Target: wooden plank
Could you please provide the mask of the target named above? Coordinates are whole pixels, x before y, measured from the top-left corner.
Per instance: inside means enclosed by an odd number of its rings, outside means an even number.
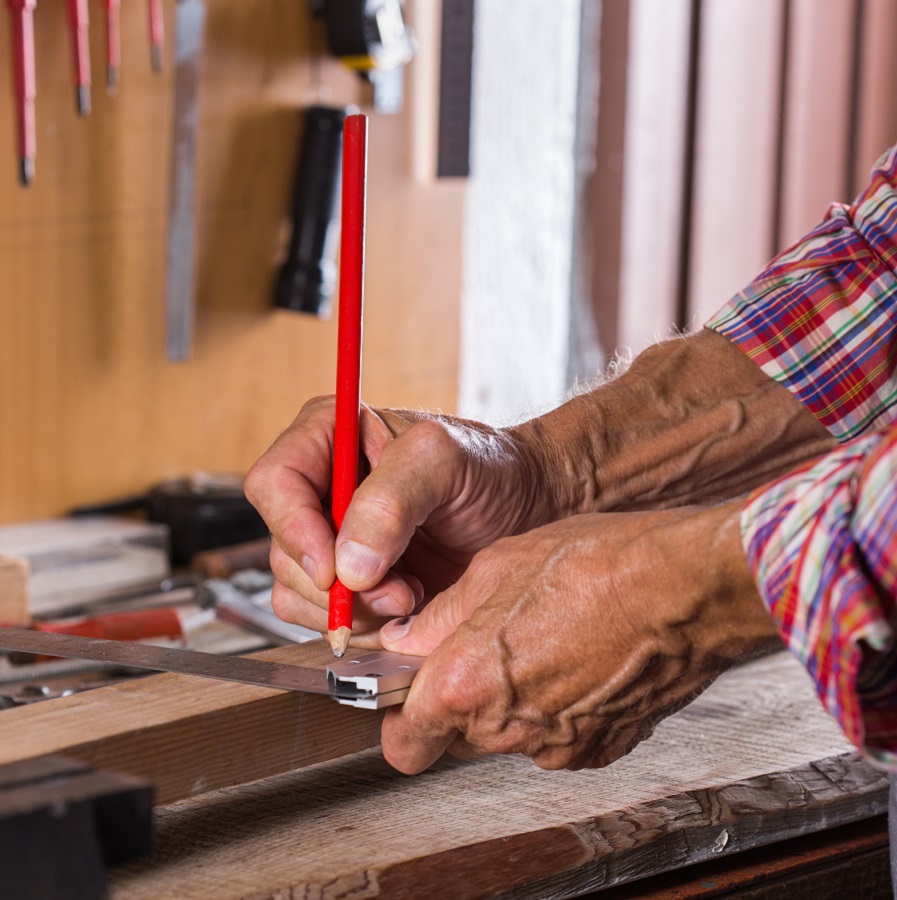
[[[157,848],[154,857],[116,873],[111,896],[131,900],[191,897],[485,897],[562,897],[631,880],[876,815],[886,810],[888,776],[857,759],[819,705],[805,672],[791,657],[781,654],[728,673],[689,707],[660,725],[651,740],[605,770],[546,773],[521,757],[492,757],[474,761],[445,760],[423,775],[408,778],[393,772],[376,749],[263,781],[191,798],[158,811]]]
[[[703,3],[701,15],[692,237],[687,324],[700,326],[734,294],[745,286],[773,255],[777,188],[785,5],[777,0],[728,0],[722,3]]]
[[[20,558],[7,556],[0,556],[0,623],[15,624],[24,624],[28,618],[28,565],[26,560]]]
[[[872,900],[893,900],[890,873],[887,816],[878,816],[867,820],[746,852],[734,858],[719,859],[610,890],[592,896],[607,900],[697,900],[736,894],[742,900],[814,900],[852,896]]]
[[[787,72],[782,157],[782,191],[777,251],[791,245],[821,221],[832,201],[847,201],[852,134],[853,72],[856,28],[857,4],[851,0],[793,0],[790,9],[791,18],[788,29]]]
[[[157,801],[164,803],[206,791],[265,777],[378,745],[380,713],[342,707],[326,696],[293,693],[164,673],[64,698],[4,711],[0,731],[0,766],[58,752],[104,769],[112,769],[147,778],[155,784]],[[333,656],[322,641],[263,652],[260,657],[324,667]]]

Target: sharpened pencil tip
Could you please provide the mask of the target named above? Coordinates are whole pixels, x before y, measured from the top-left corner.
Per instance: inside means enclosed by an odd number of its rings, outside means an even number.
[[[163,64],[162,45],[158,43],[151,44],[151,63],[152,71],[157,73],[162,71]]]
[[[119,81],[119,76],[118,67],[114,65],[109,65],[107,68],[107,80],[106,78],[107,91],[110,95],[114,95],[118,93]]]
[[[351,637],[351,631],[348,627],[342,626],[334,630],[328,630],[328,637],[333,653],[336,658],[342,658],[345,654],[347,648]]]

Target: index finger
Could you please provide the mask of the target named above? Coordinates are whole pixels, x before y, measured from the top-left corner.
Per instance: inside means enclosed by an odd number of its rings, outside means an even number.
[[[335,578],[333,532],[323,513],[321,499],[329,488],[332,470],[332,441],[334,417],[334,405],[331,397],[320,397],[306,403],[296,418],[254,465],[247,476],[244,489],[247,497],[259,512],[282,549],[303,568],[319,589],[327,589]]]

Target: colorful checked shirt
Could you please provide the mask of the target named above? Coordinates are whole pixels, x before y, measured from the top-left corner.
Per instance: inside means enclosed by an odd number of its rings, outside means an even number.
[[[759,277],[711,318],[707,326],[731,340],[772,377],[793,392],[842,443],[838,449],[748,497],[742,516],[743,542],[760,591],[787,644],[808,668],[824,706],[840,723],[848,738],[875,760],[897,771],[897,146],[876,163],[870,183],[853,205],[831,205],[824,221],[806,237],[773,260]]]

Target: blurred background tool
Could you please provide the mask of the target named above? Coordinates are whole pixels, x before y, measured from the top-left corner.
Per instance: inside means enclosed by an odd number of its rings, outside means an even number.
[[[405,21],[402,0],[313,0],[313,12],[325,19],[329,44],[333,54],[372,85],[374,92],[374,110],[379,113],[399,113],[403,103],[403,67],[412,59],[414,52],[413,36]]]
[[[69,0],[69,6],[73,43],[76,89],[76,107],[80,116],[88,116],[91,110],[91,75],[89,45],[89,17],[87,0]]]
[[[188,635],[190,631],[213,617],[214,612],[201,610],[198,605],[179,607],[163,607],[116,613],[108,613],[76,619],[57,621],[32,621],[27,627],[37,632],[67,634],[126,641],[145,640],[156,638],[180,639]]]
[[[298,156],[291,211],[292,229],[286,259],[280,271],[275,287],[275,305],[325,318],[329,315],[336,282],[336,268],[335,259],[339,228],[338,204],[343,122],[347,113],[346,109],[312,106],[305,111],[303,136]]]
[[[106,24],[106,45],[107,55],[106,78],[107,91],[111,94],[117,93],[119,83],[121,58],[120,19],[120,10],[121,0],[105,0]]]
[[[164,27],[162,0],[148,0],[150,39],[151,65],[154,72],[161,72],[163,63]]]
[[[262,518],[246,498],[243,489],[243,477],[235,473],[215,473],[198,471],[188,477],[172,479],[153,486],[144,493],[69,510],[74,519],[91,519],[102,516],[142,513],[152,522],[166,526],[171,561],[175,566],[187,565],[197,554],[267,537],[269,532]],[[255,547],[251,555],[251,566],[259,569],[259,551]]]
[[[175,9],[175,49],[173,145],[167,263],[166,303],[167,319],[167,358],[171,361],[186,361],[192,353],[195,311],[196,148],[198,124],[198,96],[200,68],[206,15],[206,0],[178,0]]]
[[[36,83],[35,79],[33,13],[36,6],[36,0],[7,0],[11,16],[11,56],[13,67],[13,81],[20,183],[24,186],[30,185],[34,178],[36,150],[35,111]]]

